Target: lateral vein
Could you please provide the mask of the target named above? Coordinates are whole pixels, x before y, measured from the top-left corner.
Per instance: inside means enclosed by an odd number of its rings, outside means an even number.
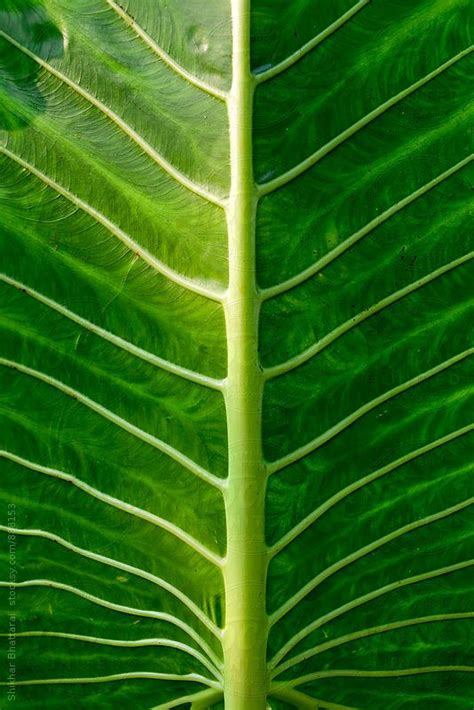
[[[432,80],[473,51],[472,46],[456,54],[456,55],[417,81],[388,100],[346,129],[296,166],[274,179],[258,185],[260,198],[267,195],[286,185],[307,171],[323,158],[342,144],[353,135],[401,101]]]
[[[385,392],[362,406],[347,416],[324,433],[287,455],[267,465],[269,474],[273,474],[294,463],[318,449],[353,424],[359,419],[377,407],[404,392],[464,360],[474,353],[474,348],[470,348],[444,361],[436,366]]]
[[[414,618],[385,624],[353,632],[311,648],[291,658],[287,661],[276,668],[272,677],[275,677],[292,667],[330,649],[358,640],[400,629],[407,628],[418,625],[433,623],[444,621],[474,619],[474,612],[463,612],[461,613],[443,614]]]
[[[410,577],[395,581],[373,591],[352,600],[331,611],[312,622],[298,632],[286,642],[269,663],[270,668],[275,668],[286,655],[301,641],[323,625],[335,619],[352,610],[392,592],[405,587],[469,568],[474,566],[474,559],[470,559],[465,561]]]
[[[21,282],[5,274],[0,274],[0,280],[26,294],[84,328],[133,355],[161,369],[187,380],[211,389],[221,391],[225,382],[188,369],[160,357],[135,345],[129,341],[95,324]]]
[[[226,205],[226,201],[191,180],[177,169],[159,153],[116,113],[99,99],[81,87],[81,86],[9,35],[0,29],[0,36],[35,62],[53,76],[65,84],[85,100],[96,108],[121,130],[125,134],[147,155],[173,179],[183,187],[206,201],[222,208]]]
[[[269,553],[272,558],[277,554],[319,519],[323,515],[338,503],[358,490],[365,486],[415,459],[468,433],[474,431],[474,423],[454,431],[404,455],[356,481],[335,494],[317,508],[281,538],[270,548]]]
[[[354,233],[316,262],[296,275],[274,286],[262,289],[260,293],[263,301],[276,297],[305,282],[311,277],[325,268],[359,241],[394,216],[463,168],[471,163],[474,159],[473,154],[465,158],[427,183],[423,185],[386,210]]]
[[[474,258],[474,252],[470,252],[442,266],[408,285],[389,295],[337,327],[314,344],[285,362],[266,368],[265,375],[268,380],[287,373],[306,363],[339,338],[361,323],[433,281],[470,261]]]
[[[88,408],[133,436],[165,454],[199,478],[221,491],[224,486],[223,481],[215,476],[173,447],[138,427],[76,390],[46,374],[11,360],[0,358],[0,365],[10,368],[39,380],[81,403]],[[220,558],[183,532],[184,536],[189,537],[188,541],[196,550],[200,548],[201,554],[219,567],[222,561]],[[171,533],[173,527],[178,531],[179,529],[169,523]]]
[[[20,582],[0,581],[0,587],[9,587],[17,589],[35,587],[47,587],[61,591],[68,592],[89,602],[110,610],[134,616],[159,620],[170,624],[182,630],[204,650],[202,638],[193,628],[174,615],[153,610],[145,610],[118,604],[91,594],[74,586],[47,579],[33,579]]]
[[[256,84],[259,84],[267,81],[279,75],[295,64],[312,50],[329,37],[345,24],[364,7],[372,0],[361,0],[329,26],[285,59],[269,69],[260,73],[255,73]]]
[[[214,688],[220,688],[219,684],[197,673],[192,673],[184,675],[166,673],[148,672],[145,671],[141,672],[134,672],[122,673],[93,677],[61,678],[40,679],[18,680],[14,681],[16,686],[52,685],[63,684],[84,684],[103,683],[134,679],[162,680],[184,682],[193,682],[202,684]],[[0,686],[5,686],[9,685],[9,681],[1,681]]]
[[[166,52],[163,48],[159,46],[143,28],[114,0],[105,0],[114,11],[143,42],[175,73],[182,78],[195,87],[203,91],[212,97],[225,102],[227,96],[227,92],[219,90],[189,72]]]
[[[334,677],[353,677],[376,678],[400,677],[442,672],[474,672],[474,666],[458,665],[449,666],[434,666],[393,670],[380,670],[376,671],[364,670],[351,670],[353,669],[344,670],[322,671],[309,674],[294,680],[287,681],[288,687],[294,687],[316,680]]]
[[[217,680],[222,680],[218,671],[202,653],[184,643],[170,639],[162,638],[152,638],[132,640],[126,640],[110,638],[95,637],[86,635],[53,631],[40,631],[29,631],[16,633],[16,638],[30,638],[34,637],[43,638],[55,638],[99,645],[127,648],[141,648],[151,646],[170,648],[181,651],[193,657],[204,666],[215,676]],[[1,633],[0,637],[8,637],[7,633]]]
[[[321,699],[310,696],[286,685],[282,683],[277,683],[270,687],[270,695],[281,700],[286,701],[299,710],[357,710],[356,708],[352,708],[338,704],[331,703]]]
[[[204,710],[208,708],[211,703],[215,703],[222,698],[223,690],[211,689],[188,695],[187,695],[154,707],[150,710],[170,710],[174,708],[178,708],[184,705],[191,703],[191,710]]]
[[[207,629],[219,640],[221,639],[221,632],[209,618],[180,590],[172,584],[164,582],[164,580],[147,571],[117,560],[77,546],[63,538],[49,531],[37,529],[28,529],[12,528],[4,525],[0,525],[0,531],[27,537],[29,536],[47,539],[83,557],[126,572],[138,577],[144,579],[169,592],[172,589],[173,596],[183,602],[186,606]],[[208,647],[205,652],[209,652]]]
[[[0,145],[0,153],[2,153],[40,180],[47,186],[69,201],[103,227],[111,234],[116,237],[135,254],[139,257],[156,271],[164,276],[170,281],[187,290],[213,301],[221,302],[223,297],[219,292],[211,290],[207,287],[179,273],[155,257],[103,214],[35,167],[5,147]]]
[[[412,522],[368,544],[337,562],[331,565],[316,576],[281,606],[270,618],[270,624],[274,625],[301,602],[307,596],[325,581],[338,572],[367,555],[396,540],[420,528],[434,523],[470,507],[474,502],[474,496],[455,505],[423,518]]]

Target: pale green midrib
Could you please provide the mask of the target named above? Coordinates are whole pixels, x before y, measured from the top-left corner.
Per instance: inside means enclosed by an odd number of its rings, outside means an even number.
[[[225,587],[224,668],[224,693],[226,710],[263,710],[267,707],[268,679],[266,652],[268,633],[268,618],[266,612],[266,576],[268,564],[268,552],[265,540],[265,521],[264,510],[266,475],[262,449],[262,414],[263,378],[258,358],[258,324],[261,301],[256,278],[255,232],[258,197],[253,172],[252,131],[255,79],[251,73],[250,56],[250,0],[231,0],[232,24],[232,85],[228,101],[230,144],[231,188],[226,210],[229,234],[229,284],[224,303],[227,332],[228,356],[227,378],[224,389],[228,431],[229,471],[224,492],[227,528],[227,552],[223,569]]]

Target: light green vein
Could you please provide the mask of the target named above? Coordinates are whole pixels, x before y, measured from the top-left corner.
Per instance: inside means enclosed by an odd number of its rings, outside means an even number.
[[[455,440],[474,430],[474,423],[454,431],[404,455],[356,481],[335,494],[317,508],[286,534],[268,550],[271,557],[277,554],[306,530],[324,514],[338,503],[358,490],[415,459]]]
[[[173,523],[145,510],[102,492],[87,484],[73,476],[58,470],[36,464],[5,450],[0,450],[0,458],[5,458],[13,462],[37,472],[66,481],[91,496],[117,509],[149,523],[172,534],[207,559],[207,553],[214,557],[213,553],[204,548],[206,555],[202,554],[202,544]],[[189,600],[183,595],[183,604],[185,598],[189,609]],[[175,588],[169,585],[168,592]],[[193,611],[196,612],[198,608],[193,605]]]
[[[433,377],[464,360],[474,353],[474,348],[470,348],[444,361],[436,366],[385,392],[362,406],[347,416],[321,435],[282,458],[268,464],[268,473],[272,474],[298,461],[304,457],[312,453],[349,427],[362,417],[384,403]]]
[[[107,409],[100,404],[72,388],[44,373],[33,369],[19,363],[0,357],[0,364],[43,382],[79,402],[105,419],[142,441],[165,454],[199,478],[221,491],[224,486],[223,482],[198,464],[171,446]],[[220,558],[185,533],[179,533],[176,527],[174,533],[170,524],[170,531],[182,539],[188,538],[188,543],[196,550],[200,549],[200,553],[215,565],[220,566],[222,562]]]
[[[338,572],[367,555],[396,540],[422,527],[427,526],[470,507],[474,502],[474,496],[455,505],[423,518],[412,522],[370,543],[330,566],[317,575],[288,600],[275,612],[268,618],[271,627],[298,605],[301,601],[325,581]]]
[[[28,631],[15,633],[15,638],[54,638],[82,642],[92,644],[125,648],[163,647],[181,651],[192,657],[202,664],[209,671],[215,676],[217,680],[221,680],[221,676],[218,670],[209,661],[205,656],[195,649],[181,642],[169,639],[161,638],[153,638],[133,640],[127,640],[96,637],[79,634],[51,631]],[[4,633],[0,633],[0,637],[9,637],[9,634]]]
[[[359,131],[408,96],[438,76],[473,51],[471,46],[454,56],[446,62],[385,102],[352,125],[293,168],[272,180],[259,185],[259,196],[265,196],[284,186],[301,175]]]
[[[443,672],[474,672],[474,666],[455,665],[451,666],[434,666],[393,670],[379,670],[375,671],[365,670],[351,670],[353,669],[344,670],[322,671],[309,674],[286,682],[289,687],[293,687],[317,680],[326,678],[343,677],[383,678],[396,677],[403,677],[424,674]]]
[[[172,523],[152,513],[107,494],[102,492],[77,478],[74,476],[58,470],[37,464],[6,450],[0,450],[0,458],[5,458],[26,468],[45,475],[62,480],[73,485],[82,491],[95,498],[119,510],[166,530],[181,539],[183,534],[187,537],[186,533]],[[189,600],[183,596],[183,598],[179,597],[189,608]],[[174,588],[172,585],[167,585],[167,589],[172,593]],[[194,614],[198,608],[193,605]]]
[[[69,201],[103,227],[111,234],[116,237],[131,251],[156,271],[164,276],[169,280],[187,290],[209,299],[220,303],[223,297],[219,292],[211,290],[206,286],[177,272],[154,256],[140,245],[131,237],[100,212],[38,169],[7,148],[0,145],[0,152],[15,162],[21,167],[43,182],[47,186]]]
[[[135,356],[170,373],[195,383],[212,389],[222,391],[225,382],[193,371],[159,357],[108,331],[75,313],[53,300],[22,283],[4,274],[0,274],[0,280],[33,298],[53,310],[91,332]]]
[[[282,294],[304,282],[327,266],[352,247],[356,243],[421,197],[466,166],[474,160],[474,156],[470,155],[429,182],[423,185],[393,205],[354,233],[316,262],[296,275],[274,286],[261,290],[262,300],[267,300]]]
[[[217,702],[221,699],[223,694],[222,690],[216,690],[212,689],[199,692],[194,694],[181,697],[173,701],[169,701],[154,707],[150,710],[171,710],[182,706],[191,703],[191,710],[206,710],[213,704]]]
[[[389,632],[419,625],[450,621],[474,619],[474,612],[465,612],[463,613],[441,614],[423,617],[414,618],[381,625],[357,631],[332,640],[309,649],[291,658],[287,661],[276,668],[272,677],[275,677],[290,668],[328,650],[354,641]]]
[[[114,0],[105,0],[114,11],[143,42],[170,68],[178,75],[192,85],[200,89],[212,97],[220,100],[225,101],[227,97],[227,92],[221,91],[189,72],[183,67],[158,45],[142,27]]]
[[[279,75],[295,64],[350,20],[356,14],[372,0],[361,0],[328,27],[297,50],[285,59],[269,69],[260,73],[255,73],[255,79],[257,84],[265,82]]]
[[[469,262],[474,258],[474,252],[470,252],[444,265],[379,301],[336,328],[331,332],[300,353],[284,362],[265,369],[265,379],[272,379],[287,373],[306,363],[312,358],[345,334],[361,323],[411,294],[440,277]]]
[[[183,187],[205,200],[220,207],[224,207],[226,202],[203,187],[196,184],[179,171],[149,144],[129,125],[116,113],[109,107],[70,78],[6,33],[0,29],[0,36],[35,62],[53,76],[66,85],[101,112],[109,120],[113,123],[125,134],[147,155],[174,180]]]
[[[7,532],[15,535],[37,537],[47,539],[67,549],[76,554],[103,564],[126,572],[151,582],[160,588],[164,588],[164,580],[142,569],[80,547],[51,532],[37,529],[24,529],[16,528],[0,525],[0,531]],[[186,606],[217,639],[221,640],[221,632],[209,618],[181,591],[173,585],[166,583],[166,591],[173,590],[173,595],[181,601],[186,600]],[[206,648],[206,653],[209,653],[209,648]]]
[[[66,592],[81,598],[91,603],[109,610],[133,616],[152,619],[165,622],[177,627],[183,631],[198,645],[206,652],[201,636],[189,625],[174,615],[153,610],[146,610],[119,604],[91,594],[74,586],[47,579],[34,579],[21,582],[0,581],[0,587],[20,589],[36,587],[44,587]],[[215,657],[213,653],[211,659],[214,662]]]
[[[331,703],[324,700],[311,697],[301,692],[282,684],[275,684],[270,687],[270,695],[276,698],[289,703],[299,710],[357,710],[347,706]]]
[[[352,610],[392,592],[411,585],[434,579],[441,576],[463,570],[474,566],[474,559],[465,561],[410,577],[398,580],[350,601],[336,609],[335,609],[312,622],[298,632],[286,642],[268,664],[271,669],[275,668],[286,655],[300,642],[318,628]]]
[[[127,680],[138,679],[186,682],[193,682],[202,684],[214,688],[220,688],[219,684],[199,674],[194,673],[183,675],[166,673],[148,672],[144,671],[142,672],[136,672],[120,673],[102,676],[92,677],[64,678],[37,679],[23,680],[15,680],[15,686],[49,685],[68,684],[84,684],[103,683]],[[11,683],[1,681],[0,686],[4,686],[11,685]]]

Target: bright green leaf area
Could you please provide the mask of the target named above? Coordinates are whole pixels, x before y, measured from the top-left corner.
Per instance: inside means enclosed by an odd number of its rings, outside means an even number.
[[[464,0],[3,0],[0,6],[0,522],[1,708],[36,709],[327,710],[471,710],[474,704],[473,620],[472,227],[472,3]]]

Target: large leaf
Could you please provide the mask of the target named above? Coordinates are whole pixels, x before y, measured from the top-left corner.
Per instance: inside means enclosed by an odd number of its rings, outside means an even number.
[[[470,92],[469,0],[243,0],[4,0],[0,8],[1,442],[1,599],[6,699],[19,708],[223,708],[227,710],[326,708],[467,710],[473,705],[472,646],[472,466],[472,378],[469,322],[472,273],[468,216]]]

